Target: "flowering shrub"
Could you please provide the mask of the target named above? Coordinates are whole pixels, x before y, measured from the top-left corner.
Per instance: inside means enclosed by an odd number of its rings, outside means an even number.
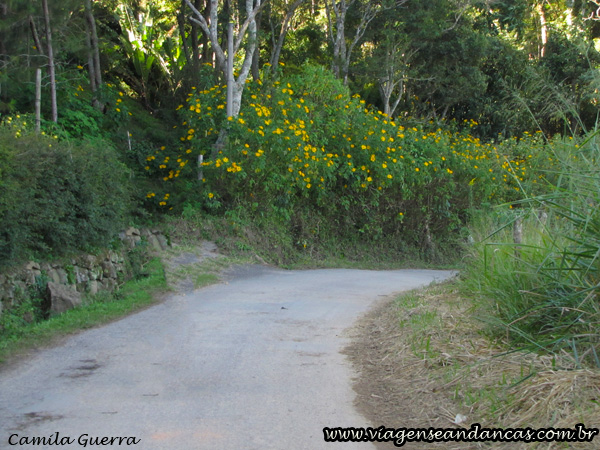
[[[203,199],[205,206],[244,204],[256,211],[275,213],[285,220],[291,220],[301,211],[312,210],[336,224],[342,232],[356,232],[372,241],[395,235],[418,245],[454,232],[465,223],[469,209],[487,202],[500,202],[519,198],[537,182],[529,170],[533,150],[513,139],[498,145],[486,144],[466,133],[451,132],[407,121],[392,120],[383,113],[369,109],[358,96],[351,97],[345,87],[324,69],[308,67],[302,73],[266,84],[248,83],[242,110],[237,118],[225,117],[225,88],[217,86],[204,90],[192,89],[185,104],[178,107],[183,117],[181,138],[182,150],[171,157],[163,148],[148,156],[146,169],[161,174],[165,182],[196,175],[194,160],[199,153],[207,159],[203,164],[204,188]],[[227,128],[227,139],[224,147],[215,149],[213,145],[222,126]],[[149,192],[149,199],[156,198],[160,206],[169,207],[169,197]],[[309,235],[315,230],[298,229],[298,223],[292,225],[298,235]],[[526,135],[527,142],[542,147],[541,139]],[[476,121],[465,125],[476,126]]]

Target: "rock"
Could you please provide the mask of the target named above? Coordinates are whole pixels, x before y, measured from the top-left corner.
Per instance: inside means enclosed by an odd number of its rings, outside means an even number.
[[[57,269],[53,268],[47,271],[49,281],[53,281],[52,282],[65,284],[67,283],[62,283],[62,280],[60,275]],[[65,272],[64,280],[66,281],[66,274]]]
[[[84,281],[86,282],[81,282],[76,284],[75,287],[76,291],[80,293],[84,293],[87,292],[88,288],[88,281]]]
[[[87,282],[89,279],[88,275],[87,270],[83,269],[78,266],[74,266],[75,278],[75,282],[78,284]]]
[[[101,280],[103,276],[103,271],[101,267],[102,266],[96,266],[89,271],[89,279],[92,280]]]
[[[68,275],[66,271],[62,268],[59,268],[55,270],[58,275],[60,284],[68,284]]]
[[[117,275],[116,270],[112,261],[110,260],[106,260],[101,263],[101,267],[103,271],[103,279],[108,279],[106,278],[112,279],[116,278]]]
[[[125,235],[128,236],[140,236],[140,233],[139,229],[132,227],[130,227],[125,231]]]
[[[118,253],[114,251],[109,251],[107,259],[111,262],[114,263],[118,263],[123,261],[123,257]]]
[[[103,290],[106,290],[110,292],[115,290],[116,289],[118,285],[116,279],[110,278],[106,278],[104,279],[103,279],[101,284]]]
[[[141,237],[139,229],[133,227],[129,227],[124,233],[120,234],[120,237],[128,249],[132,249],[141,242]]]
[[[14,302],[15,292],[14,285],[12,284],[6,284],[2,289],[0,292],[0,301],[2,301],[5,305],[8,308],[12,306]]]
[[[167,238],[163,235],[161,234],[156,235],[156,237],[158,240],[160,244],[160,246],[162,250],[166,250],[169,246]]]
[[[29,271],[41,271],[40,266],[37,262],[31,261],[27,263],[24,268]]]
[[[86,254],[87,255],[82,255],[78,260],[78,266],[79,266],[88,270],[93,268],[96,264],[96,257],[92,255]]]
[[[37,263],[29,263],[23,267],[19,272],[18,270],[17,278],[22,281],[27,285],[33,285],[36,281],[36,277],[41,276],[41,271],[38,269],[35,269],[36,265],[39,269],[39,266]]]
[[[98,293],[99,289],[99,282],[95,280],[90,280],[87,285],[87,289],[89,294],[94,295]]]
[[[80,305],[82,301],[81,294],[70,287],[50,281],[47,285],[46,294],[46,305],[47,309],[50,313],[59,314]]]
[[[147,237],[148,241],[148,242],[151,248],[156,251],[160,251],[163,250],[163,249],[158,238],[154,235],[150,235]]]

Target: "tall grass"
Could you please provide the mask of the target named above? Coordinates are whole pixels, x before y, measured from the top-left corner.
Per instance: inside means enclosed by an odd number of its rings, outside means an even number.
[[[560,162],[555,172],[543,174],[546,179],[553,181],[547,185],[546,193],[530,198],[526,197],[512,205],[500,208],[492,215],[478,221],[473,227],[475,242],[467,266],[464,286],[472,293],[477,295],[493,334],[507,338],[513,345],[569,357],[572,368],[587,365],[600,367],[600,187],[600,151],[597,131],[579,145],[570,140],[549,142],[546,152]],[[522,230],[515,242],[514,227],[521,225]]]

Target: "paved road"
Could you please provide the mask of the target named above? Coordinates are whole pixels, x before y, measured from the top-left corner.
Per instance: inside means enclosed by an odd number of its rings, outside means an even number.
[[[172,296],[162,303],[114,323],[73,336],[58,347],[42,351],[23,362],[0,371],[0,449],[16,448],[31,449],[49,448],[80,449],[88,437],[130,437],[140,441],[135,445],[89,445],[84,448],[125,448],[143,450],[277,450],[349,448],[374,449],[370,443],[326,443],[323,439],[322,427],[370,426],[353,408],[352,369],[340,351],[348,342],[343,331],[382,296],[428,284],[451,276],[449,271],[411,270],[386,271],[332,270],[286,271],[257,266],[233,269],[227,283],[204,288],[187,295]],[[45,437],[55,442],[68,438],[76,442],[71,445],[8,445],[11,434],[13,443],[18,440]]]

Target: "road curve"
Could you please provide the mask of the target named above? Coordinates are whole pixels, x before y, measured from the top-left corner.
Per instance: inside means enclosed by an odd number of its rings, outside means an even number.
[[[285,450],[346,448],[375,449],[371,443],[325,443],[322,427],[365,427],[371,425],[353,409],[352,369],[340,351],[348,342],[343,332],[381,297],[447,278],[452,272],[427,270],[370,271],[340,269],[287,271],[259,266],[243,266],[232,269],[226,283],[208,287],[186,295],[173,295],[162,303],[113,323],[75,335],[57,347],[41,351],[24,361],[0,371],[0,448],[36,449],[123,448],[143,450]],[[91,437],[130,437],[138,443],[113,440],[113,444],[82,446]],[[28,439],[42,437],[64,443],[71,441],[70,445],[30,445]],[[24,445],[10,445],[20,440]]]

